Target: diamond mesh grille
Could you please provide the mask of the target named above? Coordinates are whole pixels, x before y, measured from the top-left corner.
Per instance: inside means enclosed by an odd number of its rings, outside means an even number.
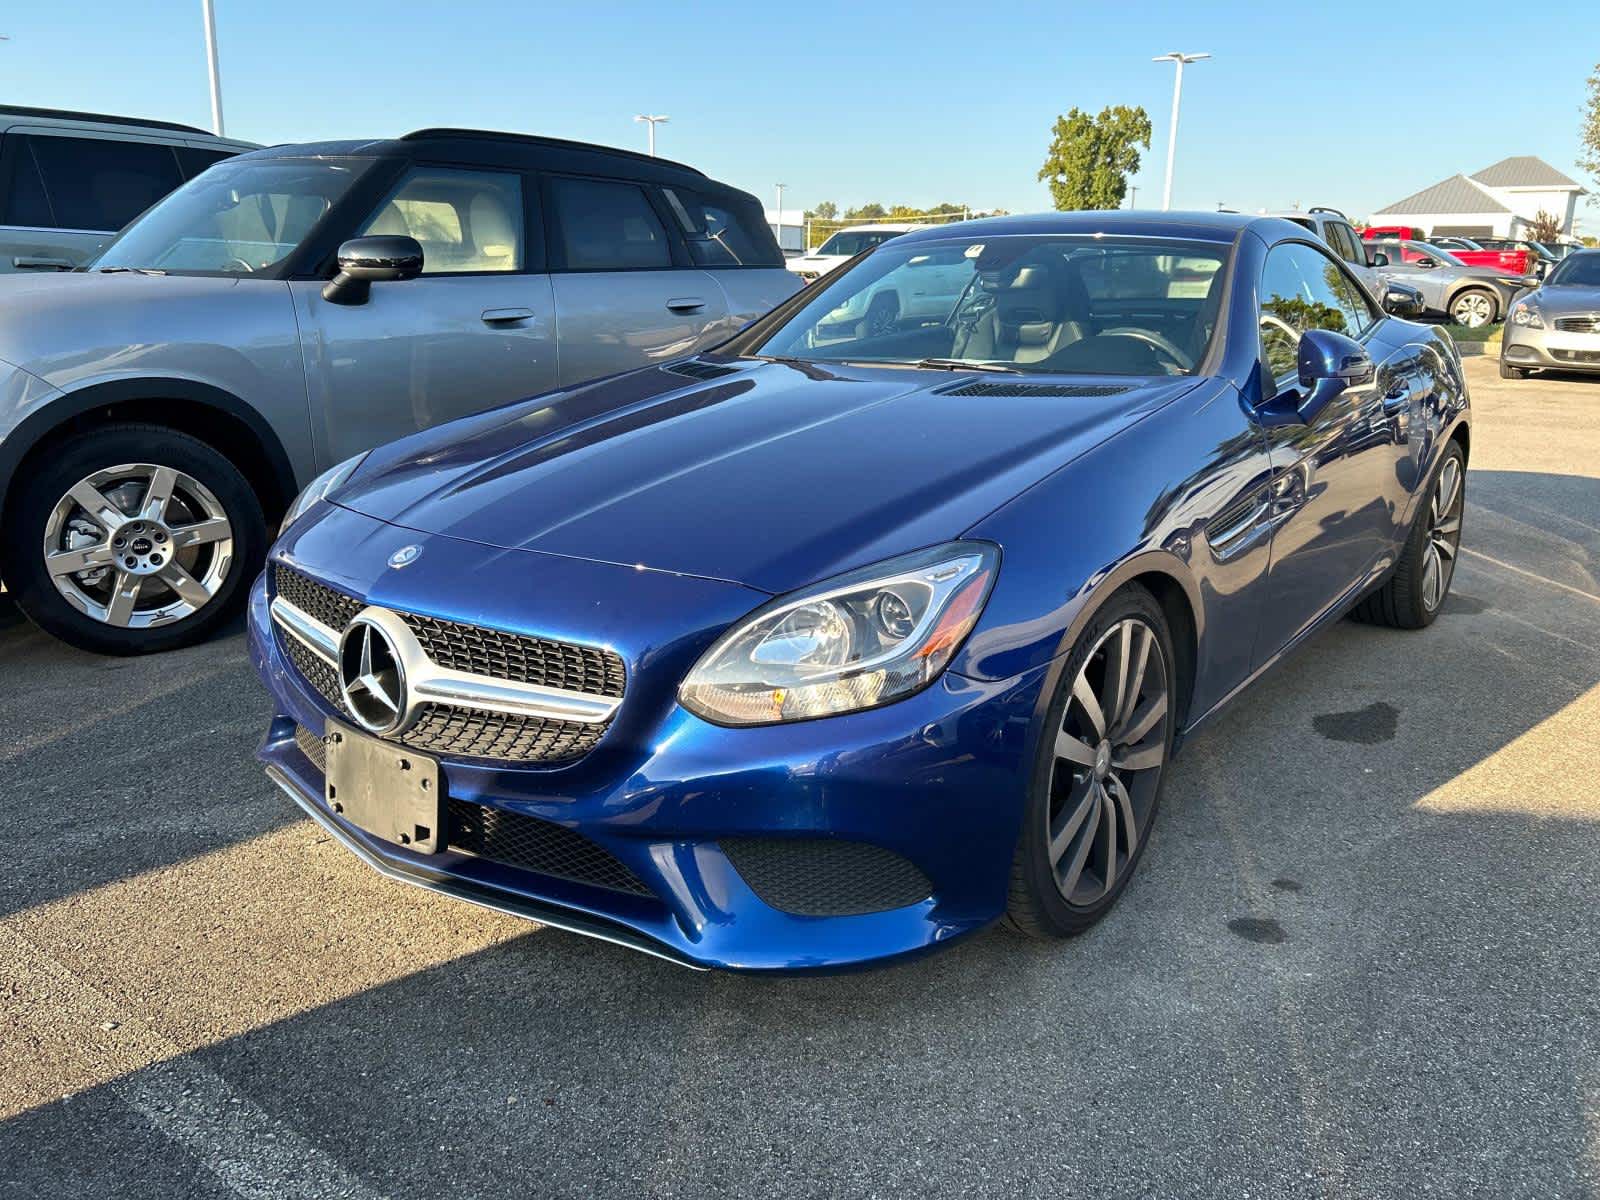
[[[626,676],[621,658],[609,651],[451,622],[400,612],[427,654],[439,665],[476,674],[616,698],[623,696]],[[441,705],[427,705],[399,741],[415,749],[447,755],[508,761],[553,763],[574,760],[590,751],[610,725],[487,712]],[[272,576],[276,593],[338,633],[366,604],[275,563]],[[297,638],[279,633],[279,644],[306,682],[336,711],[348,716],[335,669]]]
[[[563,826],[507,810],[483,806],[452,798],[448,803],[449,847],[488,859],[540,873],[636,895],[652,896],[650,889],[619,860],[578,833]]]
[[[917,903],[931,895],[932,883],[913,863],[890,850],[869,844],[828,839],[726,838],[718,844],[753,891],[771,907],[797,915],[832,916],[877,912]]]

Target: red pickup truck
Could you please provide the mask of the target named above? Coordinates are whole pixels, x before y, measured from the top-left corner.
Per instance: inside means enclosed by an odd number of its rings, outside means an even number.
[[[1458,249],[1452,248],[1449,253],[1467,265],[1497,268],[1511,274],[1527,276],[1534,267],[1529,252],[1522,250]],[[1414,226],[1372,226],[1361,231],[1364,240],[1395,239],[1426,242],[1427,238]],[[1405,261],[1411,261],[1420,256],[1418,252],[1404,251]]]

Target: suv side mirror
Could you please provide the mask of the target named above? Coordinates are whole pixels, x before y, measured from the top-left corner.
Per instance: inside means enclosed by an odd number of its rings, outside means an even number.
[[[1349,388],[1370,383],[1376,374],[1373,361],[1361,344],[1346,336],[1329,330],[1311,329],[1301,336],[1297,353],[1297,370],[1301,396],[1295,408],[1301,422],[1310,423],[1323,408]]]
[[[1393,316],[1409,319],[1421,316],[1425,310],[1425,302],[1422,293],[1416,289],[1393,283],[1387,283],[1384,289],[1381,302],[1384,311]]]
[[[1386,252],[1378,251],[1369,251],[1369,265],[1375,267],[1386,267],[1390,265],[1390,259]]]
[[[397,235],[376,235],[352,239],[343,243],[338,250],[337,261],[339,272],[323,289],[323,297],[331,303],[351,305],[366,303],[372,283],[410,280],[421,274],[424,262],[423,250],[415,238]]]

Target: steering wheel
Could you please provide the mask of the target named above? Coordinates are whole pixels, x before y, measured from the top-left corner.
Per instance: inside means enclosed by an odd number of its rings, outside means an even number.
[[[225,260],[224,267],[236,265],[242,268],[244,273],[254,273],[254,268],[246,261],[240,257],[235,256]]]
[[[1195,365],[1193,358],[1164,336],[1143,329],[1131,327],[1120,327],[1100,332],[1097,337],[1126,337],[1145,343],[1159,354],[1167,359],[1182,372],[1191,371]]]

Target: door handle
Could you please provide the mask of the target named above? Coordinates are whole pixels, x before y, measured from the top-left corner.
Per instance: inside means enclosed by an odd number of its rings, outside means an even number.
[[[71,271],[75,264],[68,260],[59,258],[24,256],[17,256],[13,258],[13,267],[20,270],[37,269],[49,269],[65,271]]]
[[[504,324],[535,319],[536,314],[532,309],[522,307],[484,309],[480,317],[485,324]]]
[[[704,308],[705,302],[702,298],[688,297],[669,299],[666,303],[666,308],[672,312],[681,313],[692,313],[697,312]]]

